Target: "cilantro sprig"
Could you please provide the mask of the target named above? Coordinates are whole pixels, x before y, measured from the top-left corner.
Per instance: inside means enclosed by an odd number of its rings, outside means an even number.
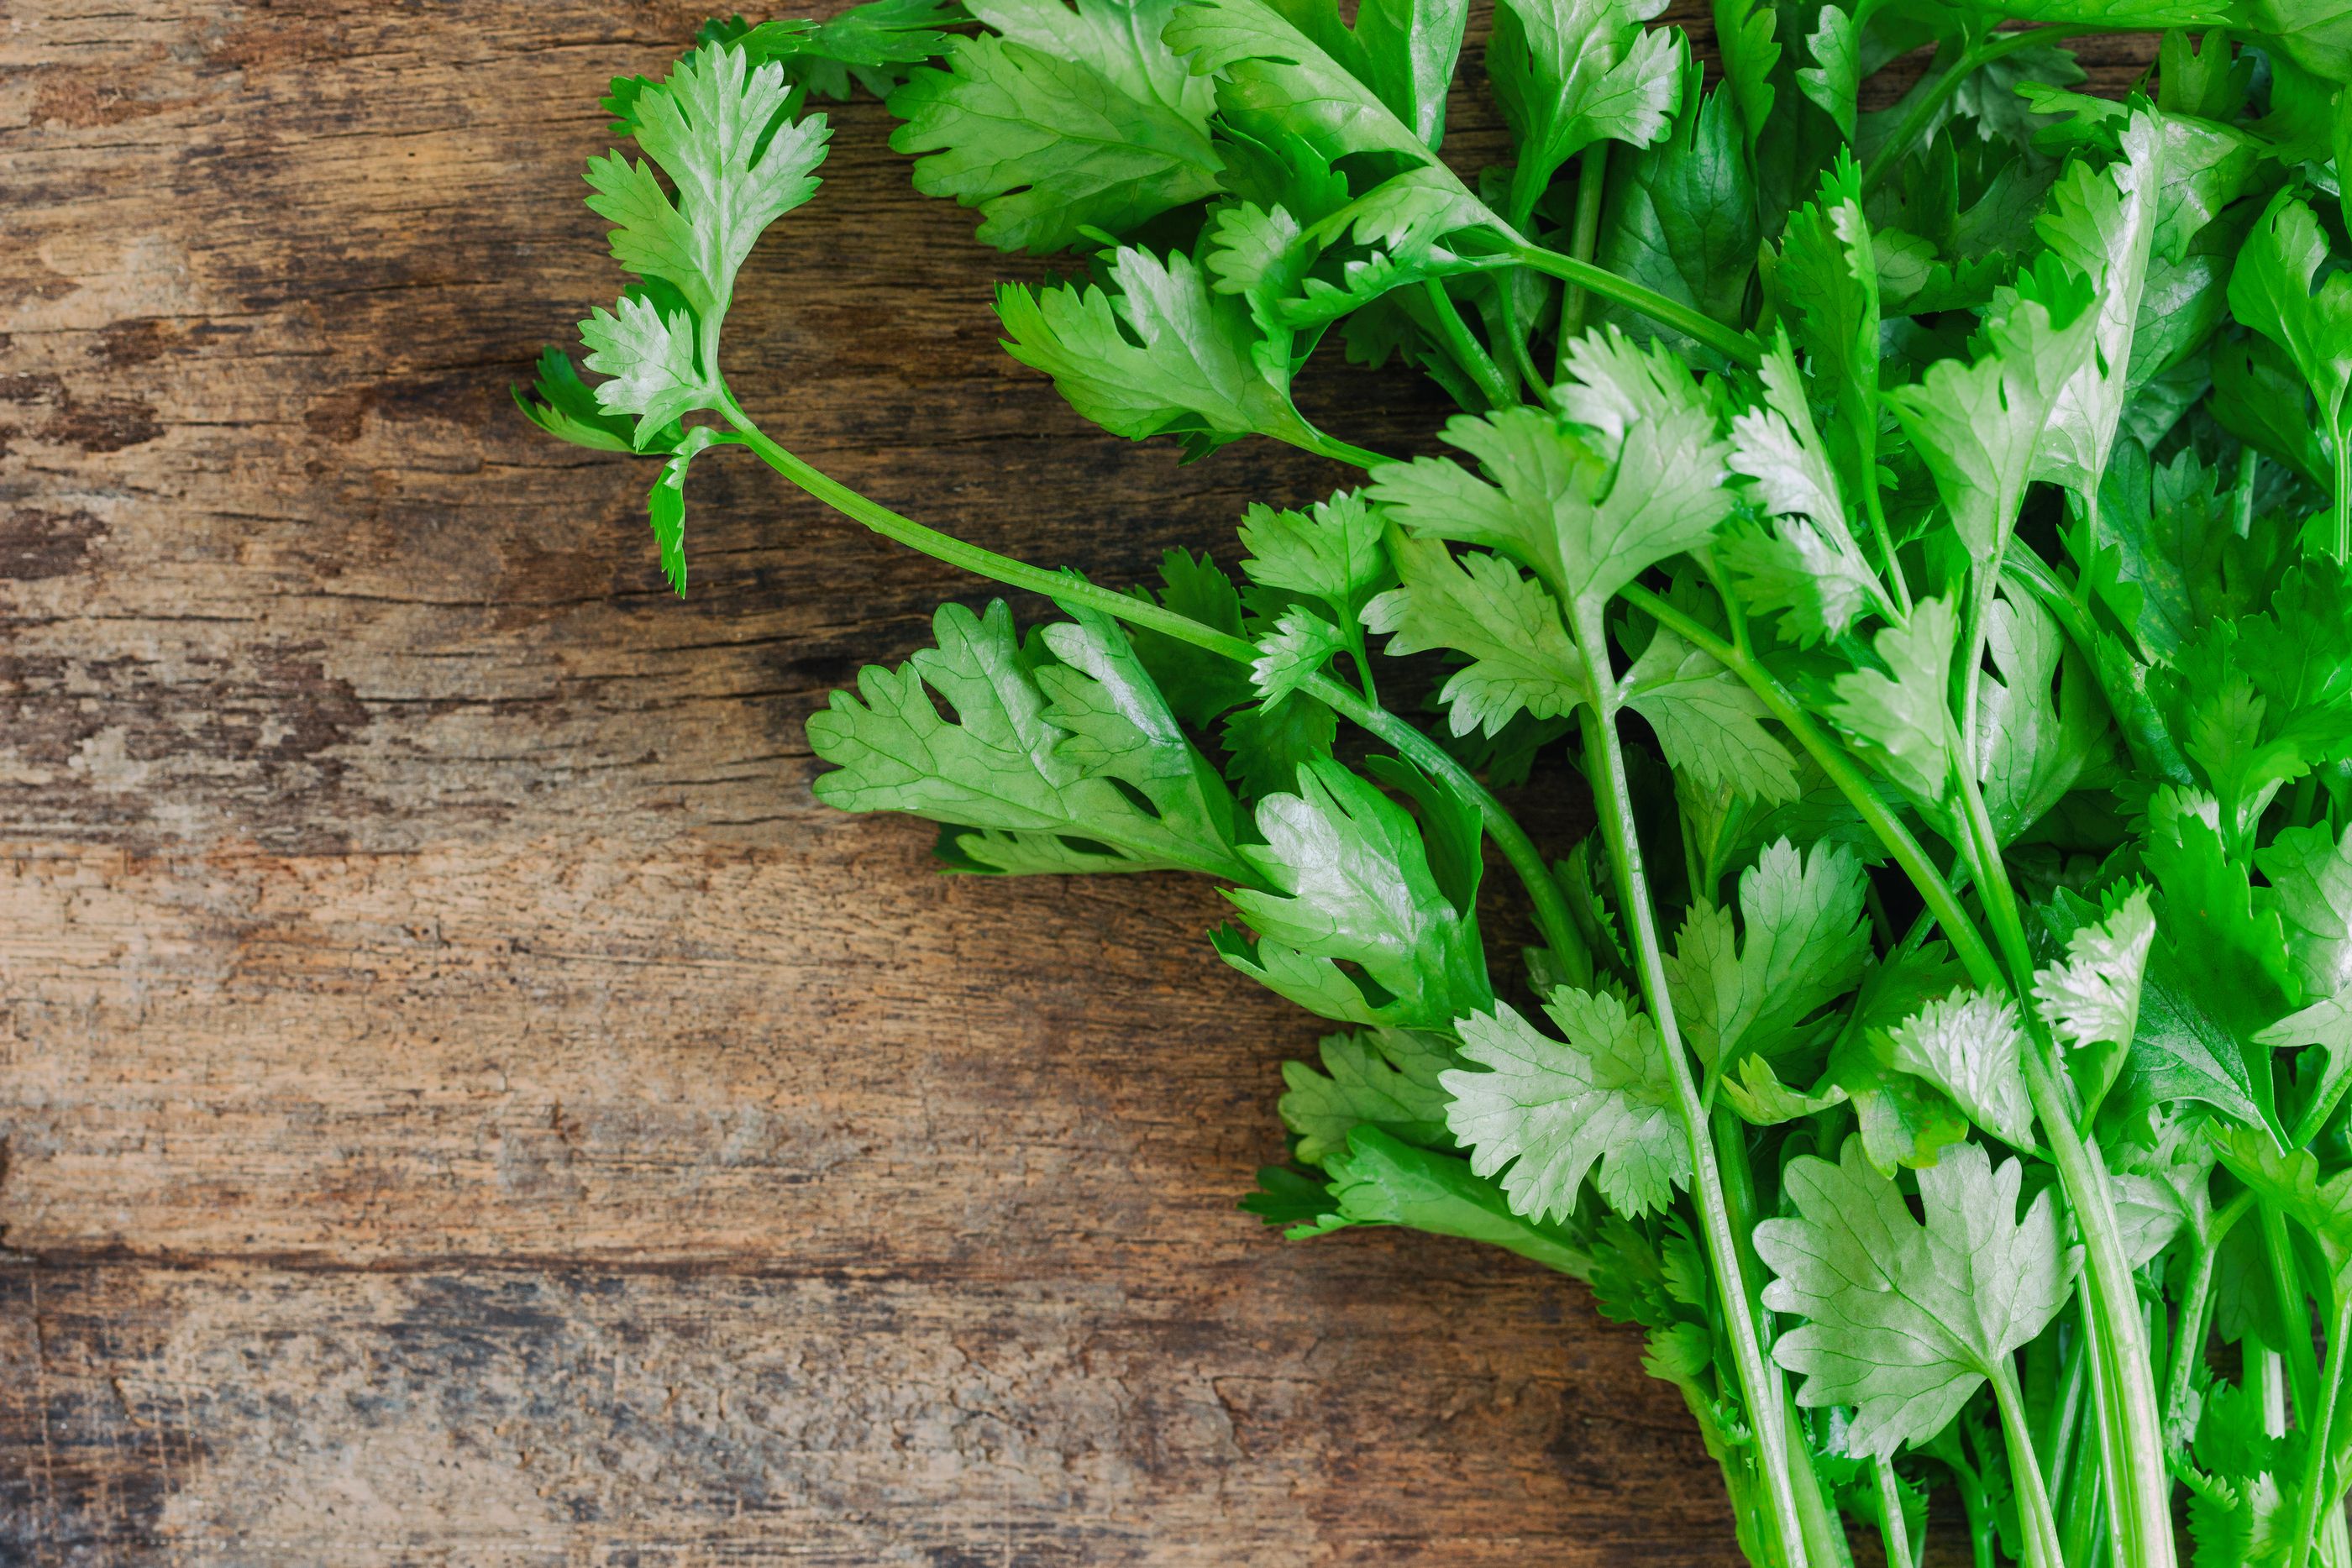
[[[1860,1521],[1906,1563],[1952,1488],[1975,1560],[2173,1568],[2183,1507],[2200,1568],[2352,1568],[2341,1503],[2352,1476],[2352,251],[2341,222],[2352,60],[2332,13],[2163,0],[1972,7],[1722,5],[1715,88],[1649,0],[1501,0],[1485,58],[1511,161],[1467,173],[1443,143],[1468,15],[1458,1],[872,0],[824,23],[716,21],[668,73],[613,84],[617,151],[587,171],[629,286],[582,322],[583,365],[551,349],[518,402],[551,435],[657,462],[647,501],[664,577],[685,592],[686,480],[698,455],[735,447],[862,527],[1055,607],[1024,635],[1004,604],[940,610],[932,647],[861,676],[809,723],[829,803],[933,819],[947,868],[977,875],[1189,872],[1227,889],[1220,956],[1339,1030],[1283,1073],[1287,1151],[1243,1207],[1300,1239],[1382,1224],[1486,1242],[1586,1281],[1685,1398],[1724,1478],[1741,1552],[1763,1568],[1837,1568]],[[1134,591],[982,549],[856,495],[761,429],[726,377],[721,334],[743,261],[768,228],[814,194],[829,131],[812,99],[885,95],[919,189],[974,207],[988,244],[1080,254],[1084,277],[998,296],[1008,351],[1109,433],[1202,458],[1252,436],[1284,441],[1361,472],[1328,497],[1273,496]],[[1462,408],[1407,462],[1309,422],[1293,388],[1335,334],[1350,361],[1419,368]],[[2068,44],[2095,33],[2162,28],[2154,73],[2120,101],[2085,96]],[[1538,844],[1507,803],[1518,787],[1590,797],[1588,836]],[[1928,72],[1881,113],[1868,78],[1922,48]],[[1540,942],[1509,964],[1486,935],[1517,903]]]

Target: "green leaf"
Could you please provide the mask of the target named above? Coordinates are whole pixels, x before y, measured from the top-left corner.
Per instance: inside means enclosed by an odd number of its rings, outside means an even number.
[[[1730,912],[1702,903],[1692,905],[1665,968],[1675,1015],[1685,1040],[1713,1074],[1728,1067],[1744,1052],[1779,1060],[1822,1043],[1838,1020],[1810,1021],[1815,1014],[1859,984],[1871,949],[1864,873],[1858,859],[1840,846],[1823,844],[1806,856],[1783,839],[1768,847],[1740,880],[1738,898],[1743,933],[1736,946]]]
[[[2053,191],[2049,207],[2034,226],[2053,253],[2090,280],[2095,291],[2091,350],[2057,391],[2033,465],[2032,476],[2071,488],[2087,504],[2095,503],[2123,409],[2165,173],[2161,131],[2152,110],[2133,112],[2121,138],[2122,157],[2095,173],[2083,160],[2071,163]]]
[[[1796,762],[1788,747],[1762,726],[1768,713],[1760,698],[1715,658],[1661,625],[1622,680],[1622,701],[1649,721],[1669,765],[1706,790],[1724,788],[1769,805],[1794,800],[1800,793]]]
[[[1836,5],[1823,5],[1813,33],[1807,39],[1807,50],[1814,64],[1795,71],[1801,91],[1833,120],[1849,143],[1855,136],[1858,95],[1864,72],[1859,31],[1852,15]]]
[[[1966,365],[1945,360],[1930,366],[1918,384],[1889,391],[1884,397],[1929,469],[1970,558],[1984,567],[1998,562],[2017,517],[2045,425],[2061,393],[2090,354],[2099,318],[2085,283],[2051,257],[2021,277],[2018,288],[2000,291],[1983,326],[1984,350]]]
[[[1994,1168],[1982,1147],[1962,1144],[1916,1176],[1926,1222],[1916,1220],[1898,1186],[1871,1170],[1856,1140],[1849,1140],[1840,1164],[1806,1156],[1789,1166],[1783,1184],[1798,1217],[1767,1220],[1757,1227],[1755,1247],[1776,1276],[1763,1292],[1766,1307],[1807,1320],[1775,1343],[1774,1359],[1803,1378],[1796,1398],[1803,1406],[1848,1406],[1855,1412],[1845,1439],[1850,1452],[1884,1457],[1934,1437],[2014,1351],[2036,1337],[2066,1301],[2080,1260],[2079,1249],[2061,1247],[2054,1195],[2046,1190],[2016,1219],[2023,1167],[2016,1159]]]
[[[1565,1226],[1531,1221],[1514,1213],[1496,1186],[1475,1176],[1467,1163],[1449,1155],[1408,1145],[1373,1127],[1360,1127],[1351,1135],[1347,1151],[1327,1158],[1331,1210],[1311,1224],[1290,1231],[1297,1239],[1354,1225],[1391,1225],[1498,1246],[1579,1280],[1590,1278],[1594,1264],[1585,1239]]]
[[[1882,349],[1878,246],[1863,209],[1862,170],[1850,151],[1843,151],[1823,174],[1816,201],[1790,214],[1781,246],[1779,276],[1796,340],[1832,382],[1843,421],[1864,420],[1864,429],[1876,431]],[[1786,395],[1777,395],[1773,404],[1786,412]]]
[[[1557,604],[1544,588],[1500,556],[1474,549],[1456,559],[1444,544],[1399,536],[1391,549],[1402,583],[1370,601],[1361,616],[1370,632],[1391,636],[1386,651],[1393,658],[1440,648],[1466,654],[1472,662],[1451,674],[1439,693],[1454,735],[1496,734],[1523,711],[1539,718],[1563,716],[1593,699],[1589,671],[1567,633]]]
[[[1128,633],[1140,659],[1179,717],[1196,729],[1205,729],[1230,709],[1251,701],[1254,694],[1244,667],[1225,657],[1145,627],[1130,627]],[[1160,568],[1162,587],[1156,594],[1139,587],[1137,594],[1227,635],[1244,637],[1243,605],[1233,582],[1209,557],[1176,548],[1164,552]],[[1287,788],[1291,779],[1286,772],[1279,787]]]
[[[1595,262],[1602,267],[1728,325],[1742,327],[1761,233],[1738,110],[1727,89],[1701,94],[1699,63],[1691,59],[1685,66],[1678,111],[1666,136],[1643,149],[1621,152],[1612,159]],[[1643,338],[1661,337],[1704,363],[1712,357],[1691,340],[1626,308],[1597,301],[1596,317]]]
[[[587,449],[625,453],[636,451],[636,421],[607,411],[579,376],[569,357],[559,348],[550,347],[542,351],[530,391],[510,387],[511,395],[525,416],[549,434]],[[662,451],[674,447],[682,433],[673,429],[657,433],[652,444]]]
[[[1878,577],[1853,536],[1832,458],[1816,428],[1786,333],[1780,332],[1759,371],[1765,401],[1734,417],[1729,466],[1751,481],[1759,510],[1774,519],[1770,533],[1754,526],[1730,529],[1717,553],[1738,578],[1749,606],[1759,612],[1786,611],[1790,629],[1801,645],[1842,637],[1866,609],[1893,613]],[[1856,394],[1874,402],[1874,389]]]
[[[2309,1233],[2318,1244],[2338,1294],[2352,1289],[2352,1170],[2324,1177],[2318,1158],[2308,1150],[2282,1151],[2268,1136],[2252,1130],[2216,1130],[2212,1135],[2221,1164],[2267,1204],[2284,1212]]]
[[[686,509],[685,483],[691,458],[717,440],[715,434],[706,426],[684,433],[674,453],[664,465],[648,494],[648,513],[663,572],[673,591],[681,597],[685,596],[688,572],[684,551]]]
[[[2106,710],[2080,656],[2069,653],[2056,619],[2033,599],[2003,588],[1986,616],[1986,644],[1995,674],[1982,682],[1979,691],[1979,779],[1998,842],[2013,842],[2089,776],[2108,753]]]
[[[780,66],[751,68],[741,50],[713,43],[685,57],[667,80],[642,89],[634,105],[634,139],[677,188],[675,202],[657,183],[651,165],[614,153],[589,162],[590,208],[614,223],[612,253],[626,270],[675,287],[703,329],[702,364],[715,373],[717,332],[731,295],[736,272],[766,226],[813,195],[829,131],[822,114],[780,124],[790,95]]]
[[[1231,845],[1230,809],[1113,625],[1097,619],[1048,629],[1057,654],[1079,663],[1034,668],[1017,643],[1009,610],[998,601],[981,617],[954,603],[940,607],[934,621],[938,643],[896,670],[871,665],[861,673],[856,695],[839,693],[808,722],[811,747],[835,768],[814,785],[817,798],[844,810],[901,810],[961,826],[1084,841],[1075,847],[1097,869],[1191,869],[1244,882],[1255,877]],[[999,869],[1071,863],[1052,846],[969,835],[954,842],[976,864]],[[942,717],[931,693],[953,709],[954,720]]]
[[[2221,487],[2219,474],[2191,447],[2185,447],[2164,465],[2151,465],[2137,442],[2119,443],[2102,487],[2099,510],[2100,538],[2116,546],[2119,581],[2137,591],[2128,609],[2117,606],[2147,653],[2168,663],[2209,622],[2247,615],[2267,602],[2279,572],[2281,541],[2275,529],[2257,529],[2242,538],[2235,529],[2233,497]]]
[[[1300,766],[1331,756],[1337,735],[1337,717],[1323,705],[1302,695],[1242,708],[1227,718],[1220,737],[1229,756],[1226,772],[1252,799],[1297,789]]]
[[[820,23],[803,19],[776,19],[746,28],[739,16],[729,23],[705,22],[697,41],[734,41],[756,65],[773,58],[782,67],[787,81],[802,88],[806,94],[841,100],[850,97],[852,80],[881,98],[904,76],[903,68],[936,57],[951,41],[942,30],[963,19],[961,8],[940,0],[867,0]]]
[[[1228,933],[1218,944],[1227,960],[1301,1005],[1343,1021],[1444,1030],[1456,1017],[1488,1005],[1491,998],[1475,919],[1455,909],[1432,874],[1420,830],[1411,815],[1370,783],[1328,758],[1302,765],[1296,794],[1270,794],[1258,802],[1255,818],[1264,846],[1243,845],[1240,853],[1272,891],[1232,890],[1226,894],[1261,938],[1254,949]],[[1356,967],[1362,979],[1339,968],[1340,961]]]
[[[1764,137],[1776,100],[1781,47],[1776,37],[1776,6],[1763,0],[1714,0],[1714,21],[1726,85],[1736,99],[1748,145],[1753,149]]]
[[[1340,630],[1310,611],[1295,606],[1283,612],[1273,629],[1257,639],[1258,656],[1250,666],[1252,684],[1263,700],[1275,703],[1286,699],[1320,671],[1334,655],[1348,649],[1347,639]]]
[[[1244,573],[1259,585],[1318,600],[1339,621],[1352,622],[1373,593],[1393,576],[1382,543],[1383,525],[1360,491],[1342,491],[1302,511],[1250,505],[1240,530],[1241,543],[1252,554],[1240,564]]]
[[[2128,1046],[2137,1034],[2143,982],[2157,928],[2148,888],[2138,884],[2118,901],[2112,901],[2100,921],[2079,925],[2067,939],[2064,962],[2046,965],[2036,971],[2032,990],[2037,1011],[2061,1040],[2076,1048],[2107,1045]]]
[[[2284,828],[2271,844],[2256,852],[2255,861],[2270,883],[2266,901],[2281,920],[2289,963],[2307,997],[2330,997],[2352,990],[2352,829],[2339,840],[2323,826]]]
[[[1748,1054],[1741,1059],[1738,1070],[1718,1082],[1717,1092],[1741,1117],[1755,1125],[1774,1125],[1820,1113],[1849,1101],[1849,1092],[1841,1085],[1829,1082],[1803,1093],[1792,1090],[1782,1082],[1771,1063],[1762,1057]]]
[[[2352,277],[2339,271],[2313,286],[2329,254],[2328,242],[2309,205],[2294,197],[2291,186],[2274,197],[2241,251],[2231,273],[2228,298],[2237,319],[2284,348],[2318,402],[2322,423],[2339,443],[2344,438],[2347,391],[2352,387]]]
[[[1449,1101],[1438,1075],[1454,1061],[1454,1051],[1443,1037],[1412,1030],[1378,1029],[1352,1034],[1328,1034],[1319,1044],[1320,1071],[1305,1061],[1286,1061],[1282,1070],[1286,1091],[1278,1103],[1283,1122],[1299,1139],[1294,1154],[1300,1162],[1322,1166],[1330,1155],[1345,1149],[1349,1133],[1369,1124],[1395,1138],[1423,1146],[1444,1146],[1449,1140],[1444,1116]]]
[[[1614,140],[1639,149],[1664,134],[1682,94],[1685,48],[1677,31],[1643,27],[1664,9],[1663,0],[1507,0],[1497,5],[1486,63],[1496,99],[1515,135],[1517,150],[1510,205],[1515,216],[1532,212],[1556,173],[1568,161],[1595,142]]]
[[[1484,480],[1448,457],[1386,465],[1375,476],[1371,496],[1417,537],[1448,538],[1503,550],[1533,570],[1577,617],[1597,616],[1607,600],[1650,566],[1706,541],[1727,511],[1730,497],[1720,483],[1727,449],[1714,434],[1715,419],[1685,369],[1661,350],[1642,350],[1612,329],[1577,340],[1559,396],[1574,424],[1527,408],[1448,422],[1444,440],[1480,461]]]
[[[1929,1003],[1888,1033],[1888,1057],[1894,1066],[1933,1083],[1958,1103],[1980,1128],[2020,1148],[2032,1147],[2033,1110],[2027,1093],[2021,1063],[2026,1042],[2015,1005],[2007,998],[1963,989]]]
[[[1214,85],[1194,75],[1160,38],[1177,0],[1079,0],[1075,9],[1056,0],[983,0],[971,9],[992,31],[951,42],[944,68],[918,70],[889,97],[890,110],[907,122],[890,139],[895,151],[918,154],[914,183],[924,194],[950,197],[982,213],[979,238],[1002,249],[1045,252],[1068,248],[1089,229],[1125,234],[1161,212],[1216,194],[1223,165],[1208,132]]]
[[[1187,59],[1194,76],[1218,78],[1217,100],[1222,113],[1244,131],[1260,136],[1296,134],[1330,162],[1353,153],[1378,152],[1400,156],[1409,163],[1427,163],[1433,158],[1429,145],[1371,89],[1278,11],[1258,0],[1198,0],[1178,7],[1163,34],[1169,46]]]
[[[1062,394],[1078,413],[1116,434],[1139,441],[1162,433],[1179,434],[1193,456],[1244,435],[1258,433],[1295,443],[1312,441],[1313,433],[1289,402],[1287,365],[1271,376],[1255,353],[1263,340],[1243,300],[1213,292],[1198,265],[1180,252],[1162,260],[1145,250],[1121,246],[1108,269],[1119,292],[1115,298],[1098,287],[1059,285],[1034,291],[1016,284],[999,287],[997,309],[1009,335],[1004,346],[1013,358],[1052,377]]]
[[[632,444],[642,449],[665,427],[676,427],[685,413],[711,405],[720,394],[702,375],[698,364],[694,324],[685,313],[665,313],[645,297],[627,294],[612,312],[597,307],[580,325],[581,339],[589,350],[584,361],[588,369],[608,378],[593,388],[598,405],[607,413],[636,416]]]
[[[1462,1059],[1486,1070],[1449,1069],[1440,1081],[1454,1099],[1447,1123],[1470,1152],[1473,1170],[1500,1179],[1515,1212],[1542,1220],[1572,1215],[1585,1175],[1592,1171],[1602,1197],[1619,1214],[1636,1216],[1664,1207],[1690,1179],[1689,1153],[1674,1104],[1674,1088],[1661,1043],[1651,1019],[1611,997],[1561,987],[1545,1003],[1545,1009],[1567,1042],[1548,1039],[1508,1004],[1459,1020]]]
[[[1917,602],[1906,625],[1887,628],[1877,634],[1873,646],[1886,670],[1858,670],[1835,678],[1831,717],[1856,739],[1864,754],[1892,781],[1923,805],[1935,805],[1945,798],[1957,746],[1948,698],[1957,627],[1949,604],[1938,599]]]

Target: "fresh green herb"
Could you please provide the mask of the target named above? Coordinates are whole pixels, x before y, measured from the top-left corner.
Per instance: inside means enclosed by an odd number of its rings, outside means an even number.
[[[1956,1529],[1976,1563],[2173,1568],[2183,1518],[2196,1568],[2352,1568],[2342,1505],[2352,1465],[2352,271],[2339,161],[2352,140],[2352,33],[2326,7],[2061,0],[2008,8],[1718,4],[1714,89],[1653,0],[1500,0],[1485,60],[1513,158],[1469,177],[1442,147],[1468,14],[1461,1],[875,0],[824,23],[717,21],[666,78],[616,80],[605,106],[646,159],[599,158],[588,176],[632,285],[581,325],[590,382],[551,350],[520,403],[551,435],[657,461],[647,502],[664,575],[684,593],[688,465],[735,445],[864,527],[1058,607],[1025,637],[1004,604],[940,609],[934,645],[841,694],[809,723],[827,802],[935,819],[948,867],[984,874],[1187,870],[1223,883],[1235,915],[1213,950],[1339,1031],[1283,1074],[1288,1154],[1242,1207],[1298,1239],[1379,1224],[1485,1241],[1589,1282],[1604,1311],[1647,1331],[1646,1367],[1681,1391],[1724,1478],[1740,1551],[1762,1568],[1844,1568],[1855,1521],[1907,1565]],[[755,425],[724,374],[719,330],[760,234],[814,193],[828,131],[808,101],[886,94],[919,188],[977,209],[981,238],[1007,250],[1084,252],[1084,278],[999,294],[1007,350],[1115,435],[1175,438],[1188,459],[1265,435],[1362,471],[1354,487],[1250,506],[1233,549],[1171,553],[1158,583],[1131,592],[974,548],[848,491]],[[1393,460],[1308,421],[1292,389],[1335,328],[1349,359],[1418,366],[1460,405],[1438,455]],[[2119,101],[2082,95],[2071,39],[2162,28],[2153,78]],[[1590,835],[1538,846],[1496,791],[1541,782],[1591,798]],[[1481,917],[1520,902],[1540,938],[1523,966],[1491,966]],[[1888,110],[1871,78],[1916,50],[1933,62]]]

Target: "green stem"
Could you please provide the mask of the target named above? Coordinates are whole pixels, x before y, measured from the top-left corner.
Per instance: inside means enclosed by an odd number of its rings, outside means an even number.
[[[1578,162],[1577,204],[1567,254],[1570,259],[1589,265],[1596,253],[1610,145],[1604,141],[1596,142],[1583,151]],[[1556,355],[1555,382],[1566,377],[1566,363],[1571,343],[1583,332],[1590,295],[1586,287],[1573,280],[1566,280],[1563,287]]]
[[[766,437],[729,395],[722,411],[750,447],[780,475],[815,498],[887,538],[982,577],[1073,605],[1083,605],[1247,665],[1257,657],[1255,645],[1144,599],[1104,589],[1066,573],[1050,571],[951,537],[879,505],[833,478]],[[1539,932],[1557,951],[1574,952],[1577,936],[1563,896],[1537,847],[1500,803],[1460,763],[1423,732],[1326,674],[1317,674],[1300,689],[1378,737],[1478,808],[1487,832],[1528,891]]]
[[[2334,557],[2339,563],[2352,558],[2352,442],[2347,442],[2345,420],[2338,418],[2331,435],[2334,477],[2332,506],[2334,527]]]
[[[2288,1568],[2308,1568],[2312,1551],[2320,1532],[2320,1518],[2332,1489],[2328,1486],[2331,1429],[2345,1375],[2347,1339],[2352,1339],[2352,1289],[2340,1290],[2328,1342],[2327,1370],[2311,1418],[2300,1495],[2300,1529],[2295,1532]]]
[[[1972,978],[1981,987],[2000,988],[2007,983],[2000,967],[1947,880],[1909,830],[1838,744],[1826,735],[1766,667],[1651,591],[1635,584],[1622,591],[1624,599],[1672,629],[1729,669],[1762,701],[1770,716],[1790,731],[1868,824],[1921,894]]]
[[[1762,350],[1749,335],[1726,326],[1705,314],[1586,261],[1523,242],[1512,247],[1511,256],[1521,264],[1622,305],[1678,331],[1738,364],[1752,367],[1761,364]]]
[[[1879,1456],[1874,1462],[1878,1494],[1882,1513],[1882,1533],[1885,1555],[1888,1568],[1913,1568],[1916,1559],[1908,1535],[1907,1521],[1903,1511],[1901,1492],[1891,1458]]]
[[[1892,586],[1902,618],[1907,621],[1913,603],[1906,575],[1900,562],[1885,509],[1875,454],[1876,437],[1874,411],[1849,404],[1846,423],[1859,456],[1865,512],[1882,558],[1882,570]]]
[[[1603,711],[1581,708],[1590,779],[1614,872],[1642,992],[1656,1026],[1693,1168],[1693,1202],[1724,1310],[1742,1396],[1756,1429],[1756,1450],[1786,1568],[1808,1568],[1803,1529],[1787,1455],[1781,1382],[1766,1354],[1742,1258],[1746,1239],[1733,1228],[1720,1165],[1674,1012],[1612,702],[1602,698]],[[1597,611],[1586,609],[1571,617],[1580,650],[1604,692],[1614,689],[1610,657]]]
[[[2073,1089],[2054,1067],[2055,1048],[2038,1012],[2029,1005],[2020,1009],[2030,1034],[2021,1062],[2030,1097],[2046,1134],[2048,1151],[2083,1238],[2088,1285],[2084,1320],[2091,1340],[2095,1396],[2102,1400],[2102,1455],[2116,1530],[2126,1549],[2116,1568],[2171,1568],[2175,1556],[2163,1434],[2137,1288],[2115,1212],[2111,1181],[2099,1149],[2078,1130]],[[1980,792],[1966,770],[1956,768],[1974,882],[2018,995],[2029,995],[2034,967],[2014,898]]]
[[[2298,1425],[2307,1425],[2313,1420],[2313,1389],[2319,1374],[2316,1353],[2309,1339],[2310,1319],[2285,1215],[2277,1207],[2257,1200],[2256,1207],[2270,1282],[2280,1313],[2280,1325],[2292,1343],[2275,1347],[2284,1355],[2293,1413]]]
[[[2180,1309],[2179,1326],[2172,1350],[2164,1406],[2164,1420],[2168,1440],[2168,1452],[2179,1453],[2188,1444],[2187,1403],[2193,1390],[2195,1370],[2202,1363],[2214,1291],[2216,1260],[2222,1241],[2252,1205],[2253,1194],[2245,1189],[2214,1216],[2194,1261]]]
[[[1902,120],[1864,166],[1862,189],[1865,196],[1874,192],[1890,170],[1921,135],[1931,120],[1969,76],[1983,66],[2024,47],[2073,37],[2088,30],[2081,27],[2056,26],[1989,35],[1966,47],[1949,67],[1921,88]]]
[[[1442,279],[1432,278],[1423,283],[1423,294],[1434,316],[1440,338],[1454,362],[1475,382],[1491,409],[1499,410],[1516,405],[1520,401],[1499,366],[1472,333]]]
[[[2049,1498],[2024,1417],[2023,1402],[2012,1364],[2004,1357],[1996,1363],[1991,1382],[2009,1450],[2025,1547],[2022,1560],[2027,1568],[2063,1568],[2065,1564]]]

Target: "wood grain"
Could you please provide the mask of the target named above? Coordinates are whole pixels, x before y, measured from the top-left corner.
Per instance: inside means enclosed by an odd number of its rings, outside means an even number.
[[[660,68],[698,19],[685,5],[15,0],[0,39],[0,1561],[50,1563],[1729,1563],[1717,1484],[1679,1409],[1575,1287],[1472,1247],[1365,1234],[1288,1247],[1232,1210],[1253,1166],[1279,1153],[1276,1067],[1317,1031],[1207,954],[1215,896],[1175,879],[1014,883],[939,878],[921,826],[818,810],[801,724],[831,686],[925,640],[931,605],[974,585],[875,541],[740,465],[705,459],[695,474],[692,598],[664,595],[640,522],[641,468],[543,443],[509,409],[506,385],[616,283],[573,173],[607,139],[594,99],[607,75]],[[989,283],[1042,269],[977,247],[967,214],[914,197],[877,105],[843,109],[824,192],[754,256],[730,329],[730,363],[761,421],[854,486],[991,546],[1128,580],[1174,543],[1221,548],[1244,499],[1310,499],[1341,476],[1297,455],[1249,445],[1193,466],[1093,433],[994,347]],[[1422,441],[1440,411],[1410,382],[1330,376],[1314,392],[1335,429],[1376,446]],[[1575,804],[1538,793],[1529,810],[1556,829]],[[1468,157],[1494,128],[1465,110]]]

